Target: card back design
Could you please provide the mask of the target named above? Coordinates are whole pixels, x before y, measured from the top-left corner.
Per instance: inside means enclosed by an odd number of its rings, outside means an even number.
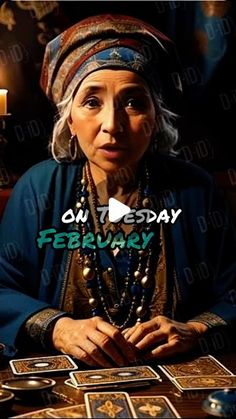
[[[85,404],[81,404],[79,405],[75,405],[62,408],[56,409],[48,413],[49,417],[52,418],[77,418],[75,419],[83,418],[87,418],[87,416]]]
[[[63,371],[69,371],[74,370],[78,368],[74,361],[67,355],[60,355],[56,356],[43,357],[31,358],[26,358],[14,360],[9,361],[9,364],[12,370],[15,375],[22,375],[31,374],[52,372]]]
[[[181,390],[196,390],[211,389],[232,388],[236,388],[236,376],[221,376],[223,377],[217,376],[192,376],[186,377],[188,376],[184,377],[176,377],[173,381],[174,384]]]
[[[131,403],[128,393],[122,392],[101,392],[99,393],[86,393],[84,397],[87,413],[88,418],[131,418],[135,417],[135,412]]]
[[[154,380],[160,380],[160,376],[149,366],[141,366],[139,367],[130,367],[114,368],[94,370],[81,371],[71,372],[70,375],[72,381],[77,387],[101,385],[113,383],[118,383],[143,381]]]
[[[164,418],[180,418],[179,414],[166,396],[131,396],[130,398],[134,408],[135,412],[137,418],[157,417]]]
[[[216,359],[209,355],[210,356],[200,357],[191,361],[187,361],[179,363],[164,365],[158,367],[171,379],[177,377],[202,375],[223,376],[229,376],[234,374],[230,371]]]

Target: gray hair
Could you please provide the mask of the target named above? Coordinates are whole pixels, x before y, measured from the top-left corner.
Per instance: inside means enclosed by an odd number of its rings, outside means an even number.
[[[179,154],[173,149],[178,140],[178,130],[175,124],[177,118],[176,114],[167,109],[164,105],[162,98],[155,93],[152,93],[154,104],[157,112],[158,118],[156,122],[156,136],[152,139],[150,148],[153,153],[164,153],[172,155]],[[71,161],[71,158],[69,148],[69,140],[71,136],[67,120],[70,117],[74,94],[70,94],[69,96],[57,105],[58,109],[58,112],[54,126],[51,140],[49,144],[49,148],[54,159],[59,163],[63,161]],[[83,155],[82,150],[81,151],[81,155]]]

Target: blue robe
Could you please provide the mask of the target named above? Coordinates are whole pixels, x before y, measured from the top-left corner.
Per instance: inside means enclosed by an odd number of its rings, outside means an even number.
[[[178,284],[179,299],[176,320],[185,321],[198,317],[211,326],[236,325],[236,244],[232,223],[225,212],[223,202],[215,187],[211,176],[198,167],[175,158],[164,156],[157,156],[154,162],[150,161],[152,168],[151,186],[158,198],[161,197],[165,208],[181,208],[182,212],[174,224],[164,224],[166,241],[167,267],[171,259],[174,265]],[[55,250],[49,245],[39,250],[36,244],[38,231],[53,227],[61,231],[72,230],[71,224],[62,224],[61,217],[66,210],[74,207],[76,186],[81,163],[57,163],[51,159],[36,165],[27,171],[17,183],[8,204],[1,225],[0,246],[0,341],[7,345],[7,356],[15,355],[17,338],[26,320],[35,313],[48,307],[62,308],[63,286],[65,284],[67,271],[66,265],[68,250]]]

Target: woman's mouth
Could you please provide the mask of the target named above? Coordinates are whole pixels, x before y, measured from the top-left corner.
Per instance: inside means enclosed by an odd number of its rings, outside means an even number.
[[[125,148],[118,145],[113,145],[107,144],[109,145],[105,145],[101,147],[100,146],[100,151],[101,151],[103,155],[109,158],[117,158],[121,156],[124,153],[125,149]]]

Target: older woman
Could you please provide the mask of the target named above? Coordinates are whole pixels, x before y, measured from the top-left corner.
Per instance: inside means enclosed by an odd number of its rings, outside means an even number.
[[[138,358],[160,358],[191,350],[211,330],[230,329],[235,323],[235,256],[233,235],[210,176],[200,169],[168,155],[177,141],[176,130],[171,122],[174,115],[165,108],[163,102],[164,86],[168,87],[169,93],[178,87],[169,73],[168,38],[149,25],[132,17],[104,15],[85,19],[67,30],[47,45],[41,80],[42,86],[47,95],[58,107],[58,119],[55,125],[51,147],[54,159],[43,162],[30,169],[17,184],[8,205],[2,225],[1,238],[0,340],[7,344],[7,355],[12,355],[28,341],[72,355],[92,366],[99,365],[105,367],[133,362]],[[135,209],[168,210],[183,210],[173,224],[166,219],[161,223],[125,223],[122,219],[117,223],[110,223],[106,216],[102,223],[97,207],[107,205],[110,196]],[[100,243],[107,238],[108,233],[122,232],[123,239],[114,246],[95,247],[89,240],[86,246],[78,245],[78,238],[99,233]],[[142,249],[120,245],[127,236],[136,233],[150,239]],[[89,211],[89,217],[83,222],[68,223],[63,216],[70,208],[75,213]],[[71,247],[65,247],[65,237],[72,237]],[[50,233],[57,233],[57,239],[52,242]],[[218,224],[213,222],[217,213]]]

